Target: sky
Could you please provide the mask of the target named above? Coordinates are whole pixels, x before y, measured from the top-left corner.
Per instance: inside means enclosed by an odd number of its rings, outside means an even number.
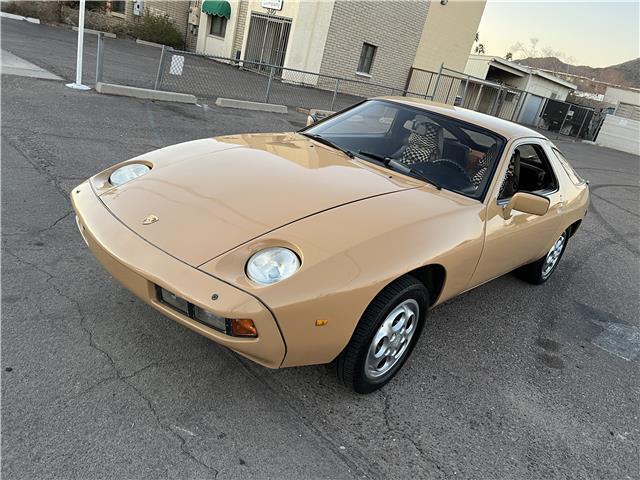
[[[609,1],[605,0],[591,1],[569,1],[547,0],[533,2],[522,0],[488,0],[479,28],[480,42],[484,44],[486,54],[504,56],[510,50],[515,58],[524,58],[523,52],[513,51],[512,46],[520,42],[527,50],[531,50],[531,38],[539,39],[536,48],[538,57],[544,51],[562,52],[563,55],[555,55],[572,64],[602,67],[621,63],[640,56],[640,0],[622,1]]]

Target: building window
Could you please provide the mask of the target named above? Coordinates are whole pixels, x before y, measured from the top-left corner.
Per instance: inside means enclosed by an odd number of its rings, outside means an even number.
[[[111,11],[115,13],[123,14],[124,15],[125,14],[125,10],[126,2],[124,1],[111,1]]]
[[[227,21],[226,17],[214,15],[210,15],[210,27],[209,34],[215,36],[219,37],[224,38],[226,30]]]
[[[373,45],[367,43],[363,43],[359,62],[357,70],[357,73],[370,74],[377,47]]]

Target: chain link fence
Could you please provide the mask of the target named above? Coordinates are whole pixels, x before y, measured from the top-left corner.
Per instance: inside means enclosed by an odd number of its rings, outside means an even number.
[[[575,137],[588,140],[594,140],[601,120],[594,115],[594,109],[562,101],[551,99],[547,99],[540,113],[537,125],[540,128],[563,135]]]
[[[284,105],[308,109],[341,110],[368,97],[392,95],[405,95],[411,93],[401,88],[309,72],[266,63],[200,54],[164,48],[162,52],[155,84],[155,89],[192,94],[204,99],[214,99],[220,97]]]
[[[442,66],[438,72],[430,71],[412,67],[405,87],[408,92],[420,92],[408,94],[443,103],[455,105],[474,110],[508,120],[517,121],[523,102],[524,92],[513,87],[485,80],[460,72]]]

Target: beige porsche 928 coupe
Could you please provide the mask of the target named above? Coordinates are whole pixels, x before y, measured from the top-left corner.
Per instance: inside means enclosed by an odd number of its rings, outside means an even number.
[[[295,133],[231,135],[188,142],[154,151],[111,167],[79,185],[71,194],[79,228],[92,253],[117,280],[164,315],[260,364],[273,368],[335,362],[340,380],[359,393],[371,392],[389,381],[408,358],[419,337],[430,308],[512,270],[536,285],[548,280],[557,267],[570,238],[577,230],[588,208],[589,188],[549,139],[522,126],[465,109],[406,98],[389,97],[367,100]]]

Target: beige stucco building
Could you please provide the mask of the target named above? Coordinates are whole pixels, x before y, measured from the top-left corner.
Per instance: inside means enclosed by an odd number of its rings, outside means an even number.
[[[448,2],[432,1],[430,5],[428,14],[417,49],[413,66],[424,70],[437,71],[443,63],[450,69],[461,71],[465,68],[487,0],[470,1],[466,0],[449,0]]]
[[[466,63],[486,1],[469,2],[462,0],[439,1],[421,0],[224,0],[193,1],[199,12],[196,50],[201,53],[228,58],[235,58],[351,80],[354,88],[357,82],[388,85],[403,90],[411,67],[430,68],[444,63],[462,69]],[[330,79],[306,74],[303,83],[316,84],[331,83]],[[296,76],[298,80],[303,75],[284,71],[283,78]]]
[[[107,14],[112,17],[119,18],[127,22],[133,22],[138,17],[142,16],[145,11],[153,15],[164,15],[168,16],[181,34],[185,43],[186,49],[194,49],[196,45],[196,37],[197,29],[194,24],[189,24],[191,7],[192,2],[189,0],[124,0],[116,1],[115,0],[107,2]]]

